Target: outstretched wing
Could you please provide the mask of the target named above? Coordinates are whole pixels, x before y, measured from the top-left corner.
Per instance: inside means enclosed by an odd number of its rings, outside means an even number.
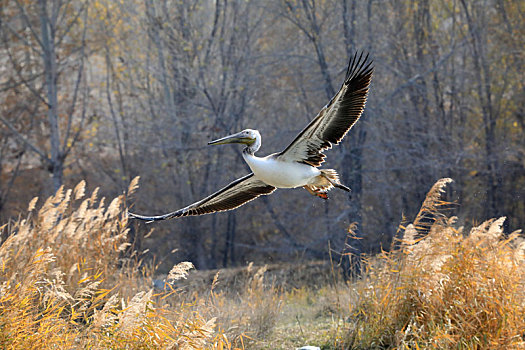
[[[333,144],[338,144],[362,114],[366,101],[369,86],[372,77],[373,69],[367,55],[363,58],[363,54],[356,54],[349,62],[344,83],[339,91],[331,100],[285,150],[278,154],[279,158],[285,161],[296,161],[318,167],[324,160],[323,151],[331,148]]]
[[[128,212],[129,217],[138,219],[150,222],[169,219],[186,216],[194,216],[234,209],[262,195],[266,195],[272,193],[276,188],[267,184],[260,180],[254,177],[253,172],[247,175],[234,181],[224,188],[213,194],[197,202],[186,207],[173,212],[157,216],[147,216],[135,214]]]

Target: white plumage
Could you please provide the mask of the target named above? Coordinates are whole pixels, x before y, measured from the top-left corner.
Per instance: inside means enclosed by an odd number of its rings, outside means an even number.
[[[269,185],[279,188],[296,188],[311,184],[315,177],[319,176],[321,172],[318,168],[298,162],[286,162],[277,158],[272,155],[264,157],[260,157],[244,152],[243,157],[253,173],[255,177]]]

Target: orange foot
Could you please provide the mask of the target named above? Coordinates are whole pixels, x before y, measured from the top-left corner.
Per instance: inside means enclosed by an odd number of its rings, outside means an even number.
[[[316,196],[319,196],[317,197],[321,198],[325,200],[328,200],[328,196],[327,193],[323,192],[316,192],[318,191],[315,192]]]
[[[326,192],[322,192],[321,190],[317,189],[313,189],[307,185],[306,186],[302,186],[311,194],[314,195],[326,200],[328,199],[328,196]]]

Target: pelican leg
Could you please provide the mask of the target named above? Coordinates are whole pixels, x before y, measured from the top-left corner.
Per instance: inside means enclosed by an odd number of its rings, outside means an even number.
[[[302,187],[304,188],[311,194],[318,197],[323,199],[327,201],[328,197],[327,193],[322,191],[318,189],[312,189],[310,186],[306,185]]]

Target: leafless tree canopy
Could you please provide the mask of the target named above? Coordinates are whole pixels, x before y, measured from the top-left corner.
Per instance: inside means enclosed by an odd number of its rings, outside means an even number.
[[[138,213],[159,214],[189,205],[248,172],[237,146],[206,147],[207,141],[247,128],[259,129],[263,137],[261,155],[281,151],[329,100],[341,85],[348,60],[356,50],[369,51],[376,69],[364,115],[340,145],[327,153],[327,167],[339,169],[343,183],[352,187],[352,193],[334,192],[326,203],[301,190],[282,190],[231,212],[135,227],[135,243],[169,263],[189,258],[198,268],[220,267],[259,259],[265,261],[327,256],[327,243],[342,249],[349,224],[357,222],[357,235],[363,238],[352,243],[356,252],[373,251],[389,245],[400,221],[414,218],[429,187],[439,178],[448,177],[455,179],[449,199],[461,204],[454,209],[467,226],[471,217],[488,218],[506,215],[511,229],[525,225],[525,86],[524,65],[525,9],[521,0],[359,1],[355,0],[189,1],[149,0],[0,0],[0,215],[4,219],[15,216],[32,196],[52,194],[62,183],[71,184],[82,178],[108,195],[120,194],[134,176],[141,175],[139,193],[128,201]]]

